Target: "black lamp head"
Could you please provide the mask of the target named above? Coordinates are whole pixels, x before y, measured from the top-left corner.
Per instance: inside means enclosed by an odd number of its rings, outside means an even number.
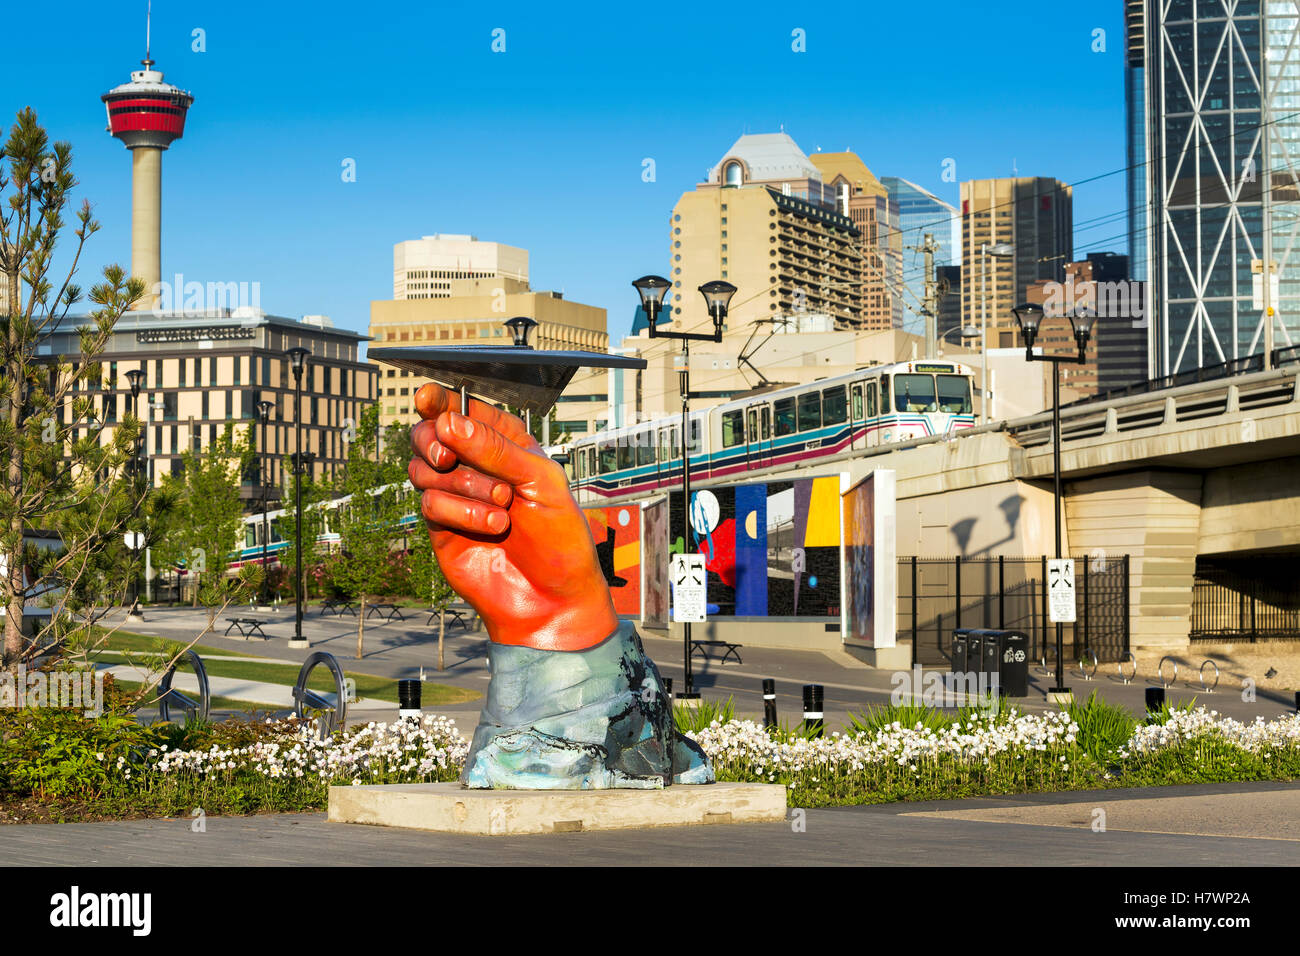
[[[132,396],[137,397],[141,387],[144,376],[144,372],[138,369],[134,369],[124,373],[129,383]]]
[[[1018,322],[1027,353],[1031,351],[1037,336],[1040,323],[1044,315],[1044,311],[1041,305],[1026,302],[1014,307],[1012,311]]]
[[[1078,349],[1081,355],[1085,352],[1092,330],[1096,321],[1097,315],[1095,311],[1086,305],[1077,308],[1070,313],[1069,317]]]
[[[308,349],[301,347],[290,348],[287,353],[291,362],[291,366],[296,376],[300,376],[311,353]]]
[[[658,318],[663,308],[664,299],[671,284],[668,279],[655,275],[646,275],[632,282],[640,297],[642,308],[646,315],[651,335],[653,335]]]
[[[715,330],[719,335],[726,317],[730,301],[737,290],[736,286],[724,280],[714,280],[699,286],[699,291],[704,297],[715,326]]]
[[[258,410],[260,420],[264,424],[268,421],[270,411],[274,406],[272,402],[266,400],[258,401],[256,406]]]
[[[517,316],[506,320],[503,324],[511,333],[514,346],[524,348],[531,348],[528,341],[529,335],[538,324],[534,319],[526,316]]]

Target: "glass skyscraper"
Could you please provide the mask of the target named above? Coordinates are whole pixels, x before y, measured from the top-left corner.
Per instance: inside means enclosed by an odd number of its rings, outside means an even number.
[[[1300,343],[1300,0],[1126,0],[1126,80],[1128,132],[1130,257],[1134,276],[1149,281],[1150,374],[1160,376],[1257,354],[1264,350],[1265,327],[1259,301],[1253,297],[1253,272],[1263,270],[1265,216],[1271,219],[1272,257],[1278,275],[1274,348]]]
[[[923,254],[907,247],[922,245],[924,233],[933,234],[936,246],[935,266],[959,265],[961,261],[960,249],[954,245],[960,242],[960,220],[956,208],[919,186],[902,178],[885,176],[879,179],[888,191],[890,199],[897,203],[899,228],[903,250],[904,301],[908,307],[904,326],[908,331],[921,332],[924,324],[918,313],[924,300],[925,271]]]

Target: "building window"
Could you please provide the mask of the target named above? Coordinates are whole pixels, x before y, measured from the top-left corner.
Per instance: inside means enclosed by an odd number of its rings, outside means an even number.
[[[742,165],[738,162],[731,162],[724,167],[723,184],[729,186],[737,186],[742,184],[743,180],[743,170]]]

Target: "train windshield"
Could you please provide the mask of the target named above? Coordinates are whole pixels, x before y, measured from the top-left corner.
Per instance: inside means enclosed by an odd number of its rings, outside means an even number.
[[[973,410],[970,381],[967,377],[956,375],[942,375],[937,375],[937,387],[939,411],[950,414],[971,414]]]
[[[898,374],[894,378],[895,407],[897,411],[915,413],[932,412],[936,410],[936,401],[934,376],[927,374]]]

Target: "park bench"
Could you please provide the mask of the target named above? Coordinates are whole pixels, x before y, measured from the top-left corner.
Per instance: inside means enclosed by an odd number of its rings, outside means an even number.
[[[344,599],[326,599],[321,606],[321,617],[332,611],[340,617],[345,613],[350,613],[355,617],[357,613],[355,602]]]
[[[230,622],[224,636],[228,636],[232,629],[236,629],[241,637],[256,636],[269,641],[269,637],[262,630],[263,621],[255,618],[242,618],[237,617],[226,619]]]
[[[459,626],[466,631],[470,630],[473,622],[477,615],[474,609],[468,604],[459,603],[449,605],[444,609],[448,619],[448,626]],[[432,608],[425,627],[431,626],[438,617],[439,609]]]
[[[691,640],[692,655],[697,652],[707,660],[710,660],[706,647],[725,647],[726,649],[722,656],[720,663],[726,663],[728,659],[734,659],[737,664],[744,664],[738,652],[744,645],[737,643],[715,640]]]
[[[370,617],[373,613],[377,613],[386,620],[389,621],[395,619],[404,621],[405,619],[400,609],[396,604],[390,603],[376,603],[367,606],[366,617]]]

